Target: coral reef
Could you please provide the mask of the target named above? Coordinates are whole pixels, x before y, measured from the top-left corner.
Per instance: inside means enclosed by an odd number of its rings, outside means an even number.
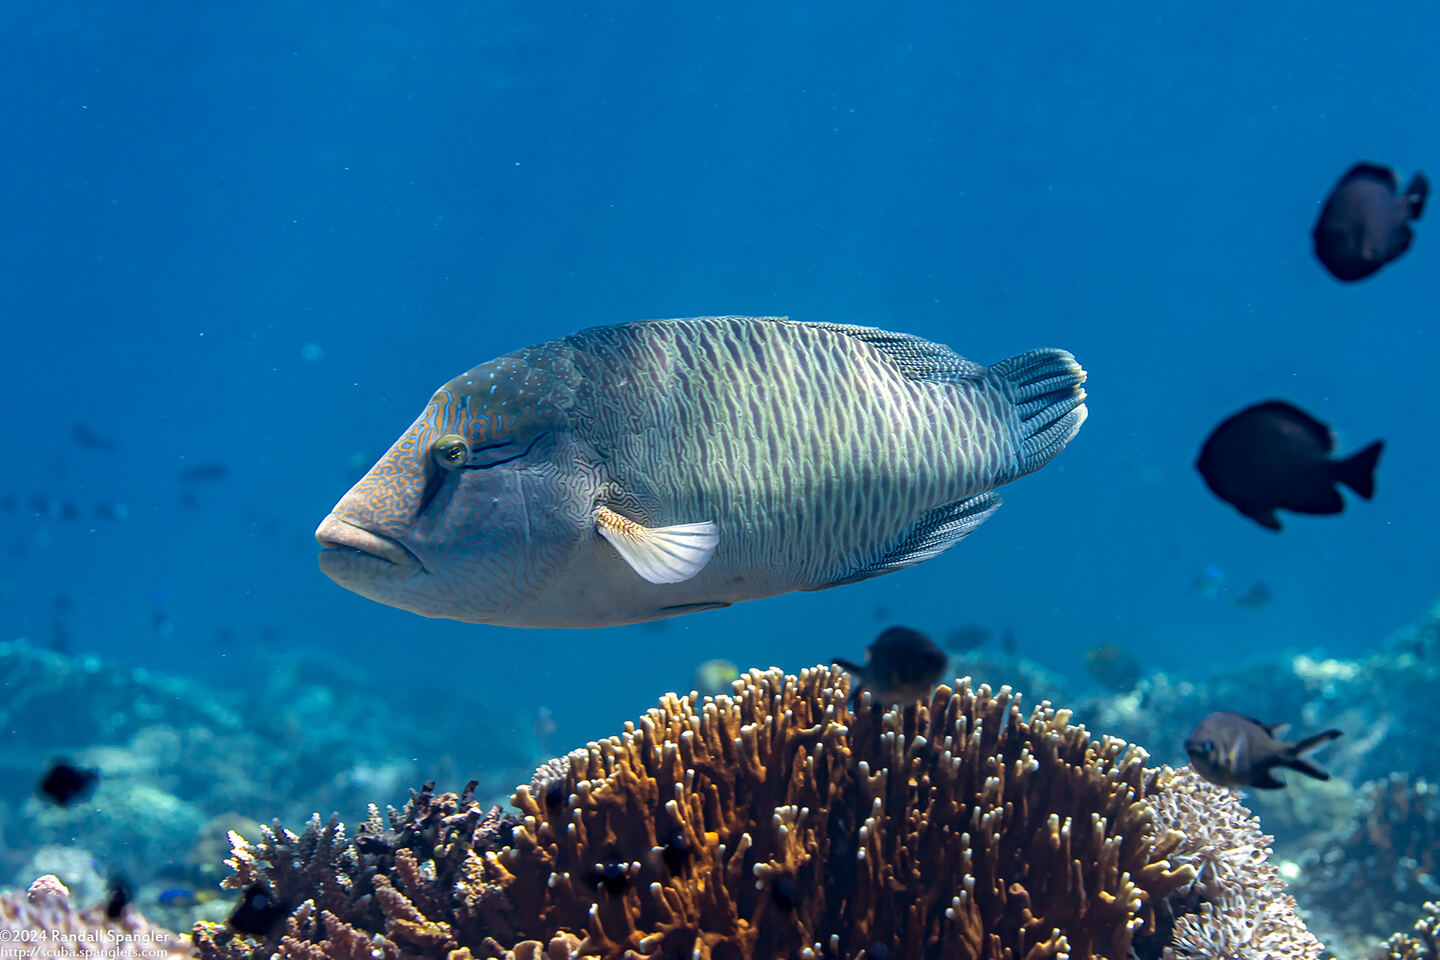
[[[1414,923],[1411,933],[1395,933],[1373,954],[1374,960],[1440,960],[1440,900],[1424,903],[1422,917]]]
[[[981,678],[993,688],[1008,686],[1016,690],[1023,690],[1030,699],[1036,702],[1074,703],[1065,676],[1048,669],[1033,659],[999,650],[973,650],[952,656],[950,676]]]
[[[125,909],[118,918],[108,919],[104,905],[81,910],[71,904],[69,890],[55,875],[45,875],[32,882],[25,894],[11,893],[0,895],[0,939],[13,956],[86,958],[90,957],[111,960],[137,960],[141,958],[188,958],[194,956],[189,939],[151,925],[134,909]]]
[[[1315,957],[1318,952],[1265,861],[1266,839],[1238,802],[1216,819],[1212,802],[1228,796],[1186,774],[1145,770],[1145,754],[1109,737],[1096,740],[1047,703],[1023,714],[1009,688],[940,687],[929,702],[881,711],[866,699],[851,713],[843,673],[815,667],[796,676],[754,670],[735,683],[733,697],[668,697],[624,732],[548,764],[514,794],[519,818],[480,807],[472,792],[435,794],[431,784],[383,821],[375,810],[351,842],[338,820],[315,817],[299,836],[276,824],[252,844],[235,835],[228,887],[262,889],[290,911],[268,936],[248,936],[214,923],[195,926],[195,945],[203,958],[449,956],[453,958],[561,956],[743,958],[797,957],[1147,958],[1199,956],[1197,944],[1263,948],[1283,957]],[[1242,908],[1249,933],[1216,920]]]
[[[1123,693],[1134,688],[1142,675],[1140,663],[1130,652],[1114,643],[1108,643],[1089,649],[1084,656],[1088,673],[1104,687],[1110,690]]]
[[[1234,960],[1319,960],[1322,946],[1306,928],[1269,857],[1270,837],[1263,834],[1258,819],[1250,815],[1234,791],[1213,785],[1188,768],[1176,773],[1163,767],[1149,795],[1159,826],[1180,831],[1185,838],[1169,857],[1171,863],[1190,866],[1196,879],[1190,886],[1167,902],[1173,913],[1172,944],[1165,949],[1166,958],[1206,958]]]
[[[1325,933],[1327,942],[1357,955],[1391,931],[1400,928],[1421,911],[1426,901],[1440,899],[1440,792],[1433,783],[1395,774],[1362,787],[1363,802],[1355,817],[1339,826],[1324,844],[1302,858],[1294,889],[1315,927]]]
[[[1440,683],[1440,609],[1438,605],[1414,624],[1394,633],[1378,652],[1359,660],[1330,659],[1318,654],[1296,653],[1242,663],[1204,678],[1180,678],[1159,672],[1142,677],[1132,692],[1118,696],[1106,694],[1072,698],[1077,716],[1098,729],[1145,746],[1161,757],[1183,758],[1183,738],[1200,718],[1217,709],[1240,709],[1267,722],[1291,722],[1306,731],[1339,726],[1347,736],[1326,749],[1324,765],[1336,776],[1356,784],[1404,770],[1433,782],[1440,782],[1440,756],[1427,737],[1433,721],[1433,692]]]
[[[216,891],[229,841],[206,826],[221,816],[253,838],[252,818],[300,818],[317,809],[361,816],[370,800],[400,799],[421,776],[482,777],[485,796],[505,797],[539,757],[516,747],[517,737],[494,735],[496,730],[516,723],[472,705],[462,714],[395,707],[380,682],[333,656],[311,655],[302,650],[228,688],[8,642],[0,644],[0,674],[6,675],[12,695],[0,700],[0,753],[7,776],[0,779],[0,881],[20,888],[41,873],[55,873],[76,892],[76,902],[90,902],[96,875],[125,874],[147,914],[187,928],[203,911],[194,901]],[[59,754],[102,771],[101,782],[90,799],[61,809],[32,794],[49,760]],[[191,894],[162,904],[159,893],[176,888]],[[44,863],[34,860],[38,849],[46,850]]]
[[[46,844],[38,847],[20,869],[20,876],[36,877],[48,875],[54,876],[64,884],[70,896],[77,902],[86,903],[98,902],[107,892],[107,882],[97,869],[97,862],[88,850],[78,846],[70,845]]]

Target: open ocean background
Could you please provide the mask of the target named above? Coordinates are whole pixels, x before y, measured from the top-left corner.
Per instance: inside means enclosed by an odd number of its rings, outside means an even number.
[[[1126,6],[820,3],[695,5],[356,2],[209,4],[116,2],[0,6],[0,314],[4,463],[0,492],[17,498],[0,517],[0,638],[63,643],[118,664],[185,673],[243,690],[298,654],[352,663],[384,679],[396,701],[454,713],[481,706],[506,718],[494,737],[529,737],[540,706],[553,711],[557,750],[615,731],[712,657],[791,670],[859,653],[882,627],[900,621],[940,636],[963,623],[1013,630],[1021,654],[1080,678],[1085,649],[1113,641],[1151,666],[1197,673],[1288,648],[1362,655],[1440,596],[1435,426],[1437,224],[1421,221],[1411,253],[1370,281],[1342,287],[1312,259],[1308,232],[1332,183],[1357,159],[1439,173],[1440,5],[1290,2]],[[526,631],[425,620],[345,592],[316,571],[314,526],[449,377],[504,352],[599,323],[726,312],[884,326],[936,339],[983,363],[1041,345],[1069,348],[1090,372],[1090,422],[1056,463],[1005,490],[1006,506],[962,547],[916,569],[838,590],[784,597],[662,623],[593,631]],[[1285,397],[1334,426],[1344,453],[1384,437],[1376,499],[1331,518],[1286,517],[1282,535],[1267,533],[1209,495],[1191,464],[1208,430],[1242,405]],[[1211,600],[1187,587],[1210,564],[1224,569],[1226,592]],[[1226,602],[1257,579],[1275,594],[1263,610]],[[214,462],[229,468],[220,480],[182,485],[182,471]],[[113,439],[114,453],[75,444],[74,423]],[[123,520],[96,515],[96,505],[125,505]]]

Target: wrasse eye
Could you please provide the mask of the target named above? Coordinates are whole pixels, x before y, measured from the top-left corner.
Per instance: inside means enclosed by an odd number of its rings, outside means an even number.
[[[470,450],[468,442],[462,437],[456,434],[445,434],[435,441],[431,449],[431,453],[437,465],[448,471],[456,470],[463,466],[469,458]]]

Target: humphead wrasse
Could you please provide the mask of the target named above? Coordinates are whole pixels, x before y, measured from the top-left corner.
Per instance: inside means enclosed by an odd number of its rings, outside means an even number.
[[[658,619],[794,591],[823,589],[891,572],[933,558],[969,534],[1000,506],[994,488],[1041,468],[1073,438],[1086,417],[1083,371],[1065,350],[1034,350],[986,367],[922,338],[870,328],[772,318],[720,317],[638,322],[590,329],[508,354],[470,370],[439,389],[414,424],[340,501],[317,529],[321,570],[339,584],[373,600],[427,616],[510,626],[595,627]]]

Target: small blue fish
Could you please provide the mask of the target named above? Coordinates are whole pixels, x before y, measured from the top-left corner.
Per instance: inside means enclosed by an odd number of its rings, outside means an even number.
[[[199,901],[194,889],[186,887],[172,887],[161,891],[157,897],[157,901],[161,906],[183,908],[192,906]]]

